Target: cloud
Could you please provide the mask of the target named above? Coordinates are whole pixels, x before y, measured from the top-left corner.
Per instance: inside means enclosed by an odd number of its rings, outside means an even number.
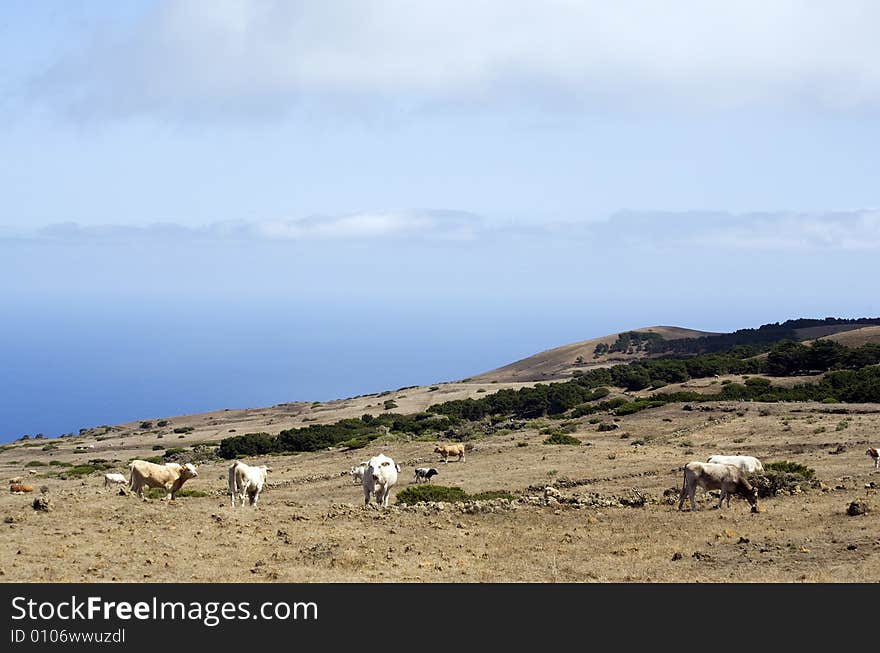
[[[119,225],[84,225],[73,222],[58,223],[39,228],[31,232],[6,230],[0,232],[0,238],[21,238],[61,242],[81,241],[160,240],[189,241],[203,240],[318,241],[397,239],[440,241],[462,241],[475,239],[486,227],[482,218],[476,214],[449,210],[412,209],[362,212],[334,216],[315,216],[306,218],[257,221],[229,221],[212,223],[199,227],[191,227],[168,223],[158,223],[141,226]]]
[[[279,242],[338,243],[345,242],[472,243],[477,245],[519,243],[529,247],[576,246],[594,254],[631,249],[677,249],[694,252],[781,251],[855,251],[880,250],[880,209],[816,212],[766,212],[762,213],[621,211],[602,221],[536,222],[494,219],[462,211],[430,209],[368,211],[332,216],[315,216],[298,219],[217,222],[198,227],[161,223],[143,226],[83,225],[71,222],[51,225],[29,232],[0,231],[0,240],[22,239],[56,242],[136,242],[141,240],[163,242]]]
[[[699,0],[545,1],[505,0],[422,2],[403,0],[339,0],[329,3],[288,0],[219,0],[209,3],[163,1],[134,24],[95,34],[32,84],[33,93],[51,104],[82,115],[127,116],[149,114],[200,117],[253,112],[282,114],[314,103],[344,111],[353,98],[383,103],[441,101],[504,105],[511,100],[551,98],[588,106],[611,102],[614,106],[737,107],[769,103],[781,106],[812,104],[834,109],[877,106],[880,96],[880,46],[875,27],[880,21],[880,4],[869,0],[854,0],[844,3],[808,3],[792,0],[709,3]]]
[[[850,251],[880,249],[880,209],[862,209],[848,211],[755,213],[737,214],[722,212],[687,212],[675,213],[653,212],[619,212],[598,229],[610,237],[614,234],[625,234],[626,238],[643,243],[648,242],[663,246],[674,243],[702,249],[729,250],[774,250],[778,251],[841,250]]]

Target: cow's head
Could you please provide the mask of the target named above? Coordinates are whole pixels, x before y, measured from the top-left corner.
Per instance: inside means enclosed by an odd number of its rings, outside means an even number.
[[[866,450],[866,455],[872,458],[877,458],[878,456],[878,450],[874,448],[870,448]]]
[[[393,460],[383,454],[381,454],[370,459],[366,473],[370,474],[374,482],[378,482],[383,479],[387,479],[392,469],[396,476],[396,466]]]
[[[426,478],[430,478],[433,476],[438,474],[438,470],[434,468],[429,468],[425,473]]]
[[[193,478],[198,476],[198,473],[195,467],[192,463],[187,463],[182,467],[181,474],[181,478],[188,479]]]

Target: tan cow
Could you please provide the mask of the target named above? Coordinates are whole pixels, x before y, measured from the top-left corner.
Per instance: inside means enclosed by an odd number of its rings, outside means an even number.
[[[11,483],[9,487],[11,492],[16,493],[33,492],[33,486],[27,485],[20,483]]]
[[[164,488],[168,493],[165,498],[173,500],[185,481],[198,475],[195,467],[190,462],[183,465],[176,463],[167,463],[163,465],[156,464],[141,460],[135,460],[129,463],[130,475],[129,488],[143,499],[145,487],[158,488]]]
[[[465,462],[465,445],[462,443],[456,443],[454,444],[441,444],[436,446],[434,450],[435,453],[440,453],[443,457],[443,462],[447,464],[449,456],[458,456],[461,462]]]
[[[678,509],[681,511],[685,498],[689,498],[692,511],[697,510],[695,499],[695,490],[698,485],[705,490],[721,490],[718,508],[721,508],[725,498],[729,508],[731,494],[738,494],[746,498],[751,505],[752,512],[758,512],[757,503],[757,491],[749,482],[745,472],[733,465],[700,462],[696,461],[685,464],[683,482]]]

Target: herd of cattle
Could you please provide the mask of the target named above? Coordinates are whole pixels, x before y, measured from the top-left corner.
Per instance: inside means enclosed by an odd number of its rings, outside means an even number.
[[[752,512],[758,512],[757,491],[749,481],[748,474],[764,472],[763,464],[756,457],[741,455],[712,455],[706,462],[694,461],[683,466],[683,481],[678,509],[682,510],[685,500],[689,499],[692,510],[696,510],[695,493],[697,486],[706,491],[720,490],[719,509],[726,499],[729,508],[731,495],[743,496],[751,506]],[[134,460],[129,465],[130,475],[128,480],[120,473],[108,473],[104,475],[105,486],[113,484],[128,484],[130,490],[143,499],[145,487],[166,489],[166,498],[173,499],[186,481],[199,475],[193,464],[166,463],[157,464],[142,460]],[[369,504],[372,496],[380,506],[387,507],[391,488],[397,483],[400,465],[384,454],[379,454],[349,469],[348,474],[362,485],[365,506]],[[236,495],[244,508],[246,497],[250,506],[256,506],[259,496],[267,482],[269,467],[248,465],[236,460],[228,469],[228,491],[234,508]],[[433,452],[443,455],[443,462],[447,464],[449,456],[458,456],[460,462],[465,460],[465,449],[462,443],[437,445]],[[435,467],[417,467],[414,478],[415,483],[428,482],[439,472]],[[880,452],[873,447],[865,452],[872,460],[875,469],[880,469]]]

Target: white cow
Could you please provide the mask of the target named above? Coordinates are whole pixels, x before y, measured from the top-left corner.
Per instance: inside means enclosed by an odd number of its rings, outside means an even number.
[[[362,483],[363,476],[370,461],[364,461],[356,465],[351,467],[348,473],[352,478],[355,483]]]
[[[757,505],[757,491],[749,482],[745,472],[733,465],[693,461],[684,466],[683,484],[678,508],[680,512],[686,497],[690,500],[692,512],[697,510],[695,499],[695,490],[697,486],[701,487],[705,490],[720,490],[721,494],[718,506],[719,509],[726,498],[729,507],[731,494],[738,494],[746,498],[751,505],[752,512],[758,512]]]
[[[398,467],[391,458],[383,454],[379,454],[369,460],[362,481],[365,500],[365,506],[369,504],[371,494],[375,495],[376,502],[387,508],[391,487],[397,482],[398,474]]]
[[[229,467],[228,478],[228,487],[231,498],[232,507],[235,507],[235,495],[239,496],[242,509],[245,505],[245,496],[249,501],[250,505],[256,507],[259,495],[267,481],[267,476],[269,469],[267,465],[257,466],[251,466],[237,460]]]
[[[143,499],[145,487],[163,488],[167,491],[166,498],[174,499],[176,494],[187,480],[198,476],[195,466],[190,462],[183,465],[176,463],[156,464],[142,460],[135,460],[129,463],[130,475],[129,488]]]
[[[721,464],[731,464],[748,473],[763,473],[764,469],[760,460],[752,456],[738,455],[713,455],[708,458],[707,462]]]
[[[119,473],[105,473],[104,476],[104,483],[105,487],[112,484],[125,484],[128,482],[124,475]]]

